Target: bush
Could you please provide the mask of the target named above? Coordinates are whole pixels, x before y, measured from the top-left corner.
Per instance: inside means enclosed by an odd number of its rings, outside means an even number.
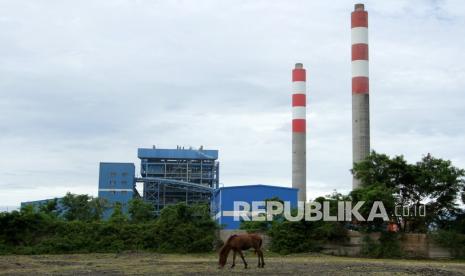
[[[380,237],[378,241],[373,240],[369,235],[365,235],[362,241],[362,248],[361,255],[366,257],[379,258],[395,258],[402,257],[403,253],[400,246],[399,234],[395,233],[387,232],[382,232]]]
[[[439,231],[431,235],[433,240],[439,244],[449,249],[453,257],[461,258],[465,258],[465,235],[453,230],[439,230]]]
[[[323,250],[323,245],[329,242],[334,242],[346,240],[347,232],[340,223],[334,222],[329,222],[317,221],[315,222],[302,220],[297,222],[283,221],[273,222],[271,228],[268,232],[271,238],[271,250],[278,253],[283,254],[306,252],[317,252]]]
[[[20,212],[0,213],[0,254],[48,254],[71,253],[112,252],[142,250],[185,253],[194,252],[207,252],[212,250],[216,239],[215,232],[217,228],[216,223],[210,218],[207,206],[188,206],[181,204],[165,208],[158,219],[140,223],[130,222],[122,216],[117,214],[110,221],[82,221],[78,220],[68,221],[26,209]]]

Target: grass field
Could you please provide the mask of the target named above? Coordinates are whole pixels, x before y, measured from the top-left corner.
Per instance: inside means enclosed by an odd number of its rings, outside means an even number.
[[[222,271],[217,268],[217,258],[215,254],[192,255],[182,255],[147,253],[95,254],[51,255],[21,256],[0,256],[0,275],[108,275],[146,274],[171,275],[181,274],[196,275],[232,274],[295,275],[425,275],[465,275],[465,261],[396,260],[361,259],[310,254],[303,254],[284,256],[273,255],[269,253],[265,255],[266,266],[262,269],[257,268],[257,258],[250,252],[246,252],[246,259],[249,264],[249,268],[245,270],[239,256],[236,261],[236,267],[232,269],[228,268],[231,262],[232,254],[227,265]]]

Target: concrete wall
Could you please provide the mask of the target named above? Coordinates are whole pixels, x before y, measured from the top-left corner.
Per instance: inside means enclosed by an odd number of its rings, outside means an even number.
[[[402,235],[401,240],[401,248],[407,256],[405,257],[418,258],[450,258],[452,257],[448,249],[440,246],[432,240],[425,234],[407,233]],[[363,246],[363,239],[366,234],[355,231],[349,231],[348,234],[349,240],[345,243],[334,243],[326,245],[322,253],[340,256],[359,256]],[[370,233],[369,235],[372,240],[377,241],[380,237],[380,233]]]

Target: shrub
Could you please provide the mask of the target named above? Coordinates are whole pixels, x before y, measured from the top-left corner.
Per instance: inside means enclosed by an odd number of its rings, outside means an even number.
[[[110,252],[117,252],[129,250],[146,250],[162,252],[176,252],[180,253],[197,252],[207,252],[212,250],[216,239],[215,232],[217,228],[216,223],[210,218],[208,206],[188,206],[184,204],[166,207],[158,219],[147,221],[142,223],[130,222],[120,214],[116,214],[108,221],[84,221],[78,220],[68,221],[41,213],[28,208],[20,212],[0,213],[0,254],[47,254],[70,253]]]
[[[361,255],[366,257],[379,258],[395,258],[402,257],[403,253],[400,246],[399,234],[395,233],[387,232],[381,232],[381,235],[378,241],[373,240],[369,235],[365,235],[362,240],[362,248]]]
[[[465,258],[465,235],[461,234],[456,231],[452,230],[439,230],[439,231],[431,235],[432,239],[441,245],[449,249],[453,257]]]

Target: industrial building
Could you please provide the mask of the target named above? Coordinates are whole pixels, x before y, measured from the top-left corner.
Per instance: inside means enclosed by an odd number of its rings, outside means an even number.
[[[218,187],[219,181],[218,150],[191,149],[185,149],[181,147],[174,149],[159,149],[154,148],[138,148],[138,156],[140,163],[140,177],[135,177],[135,165],[131,163],[120,163],[104,162],[100,163],[99,176],[99,198],[105,198],[112,206],[116,201],[122,204],[123,210],[127,210],[127,203],[135,197],[141,197],[146,201],[152,203],[157,213],[167,205],[183,202],[188,204],[199,203],[209,203],[213,190]],[[136,187],[139,182],[144,190],[140,194]],[[104,217],[112,213],[110,209]]]
[[[127,163],[101,162],[99,169],[99,184],[98,197],[106,200],[109,206],[113,206],[117,202],[122,204],[123,211],[127,211],[128,206],[127,205],[130,200],[134,198],[138,193],[135,187],[135,165],[132,163]],[[107,217],[111,215],[112,211],[111,209],[105,211],[104,217]]]
[[[141,161],[140,171],[141,177],[135,180],[143,184],[143,198],[154,205],[156,212],[158,212],[167,205],[183,202],[189,204],[196,203],[209,202],[211,197],[212,191],[218,187],[219,183],[219,173],[218,150],[204,150],[202,146],[199,150],[178,148],[176,149],[146,149],[142,148],[138,150],[138,157]]]
[[[292,207],[297,207],[298,189],[285,187],[257,184],[259,185],[250,185],[236,186],[222,187],[214,191],[213,197],[211,203],[212,214],[213,214],[216,222],[223,227],[223,229],[230,230],[239,229],[241,221],[234,221],[234,201],[242,201],[250,204],[254,201],[264,201],[268,199],[277,198],[283,201],[289,201]]]
[[[21,208],[26,207],[24,206],[32,205],[34,209],[40,209],[41,207],[46,205],[56,200],[56,210],[58,214],[64,210],[64,207],[61,201],[61,198],[53,198],[51,199],[46,199],[33,201],[21,202]]]
[[[254,185],[219,187],[219,173],[218,150],[194,149],[190,148],[186,149],[179,146],[175,149],[138,148],[138,156],[140,163],[140,176],[136,176],[136,168],[135,163],[101,162],[99,166],[98,197],[105,199],[110,207],[104,214],[104,218],[108,218],[113,212],[111,206],[118,202],[122,205],[123,211],[127,213],[129,201],[136,197],[152,203],[157,214],[166,206],[183,202],[187,204],[203,203],[210,204],[212,217],[226,230],[234,230],[239,228],[241,221],[234,221],[234,201],[250,202],[255,201],[263,201],[273,198],[278,198],[283,201],[289,201],[293,207],[297,206],[298,195],[299,189],[259,184]],[[37,206],[47,203],[49,199],[40,201],[26,202],[21,205],[31,204]],[[142,185],[142,191],[137,190]]]

